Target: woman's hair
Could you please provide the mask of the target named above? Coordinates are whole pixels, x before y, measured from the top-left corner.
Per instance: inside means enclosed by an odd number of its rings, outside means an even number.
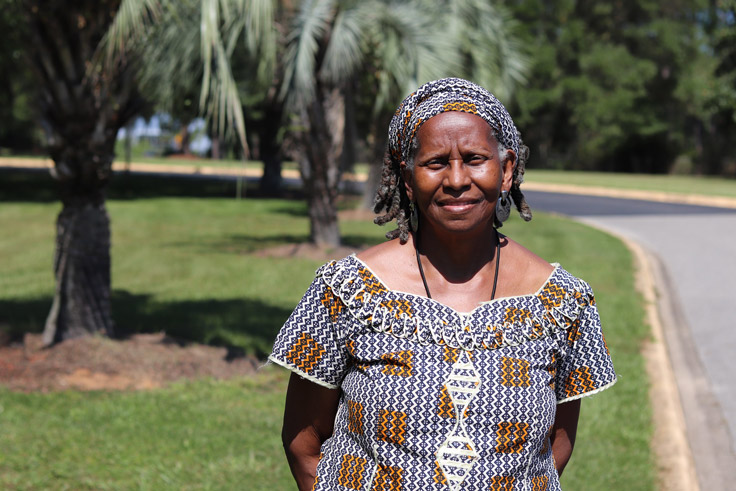
[[[524,145],[520,135],[504,106],[488,91],[466,80],[454,78],[447,78],[427,83],[406,98],[399,107],[389,126],[389,140],[383,160],[381,179],[375,199],[374,212],[380,215],[373,221],[381,226],[395,219],[398,228],[385,234],[388,239],[399,238],[402,243],[408,240],[410,228],[410,202],[406,193],[400,165],[403,160],[412,173],[414,160],[418,149],[417,133],[422,124],[432,117],[442,112],[459,111],[478,115],[489,124],[499,145],[499,156],[508,154],[508,150],[514,151],[516,158],[510,195],[521,217],[526,221],[532,220],[532,213],[520,189],[530,150]],[[494,218],[496,227],[502,224]]]

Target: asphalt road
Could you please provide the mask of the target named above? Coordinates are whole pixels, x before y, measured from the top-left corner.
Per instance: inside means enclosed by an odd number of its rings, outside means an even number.
[[[525,193],[533,209],[559,213],[573,217],[630,238],[645,248],[657,260],[660,273],[658,288],[665,310],[662,314],[666,340],[679,390],[690,443],[701,490],[736,490],[736,352],[736,210],[710,207],[530,191]]]

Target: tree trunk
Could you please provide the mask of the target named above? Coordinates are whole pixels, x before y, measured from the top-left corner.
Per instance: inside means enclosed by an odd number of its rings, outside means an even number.
[[[54,162],[53,177],[59,181],[63,206],[57,220],[57,235],[54,266],[56,285],[53,303],[44,328],[43,339],[46,346],[63,340],[95,333],[114,334],[110,302],[110,226],[105,204],[104,189],[110,176],[117,132],[142,108],[143,101],[136,89],[134,72],[126,56],[95,66],[95,53],[113,19],[120,2],[116,0],[104,2],[33,1],[21,2],[28,22],[29,50],[41,93],[38,101],[41,116],[48,129],[48,151]]]
[[[310,218],[310,241],[318,246],[337,247],[340,245],[340,236],[338,223],[336,199],[337,195],[336,186],[330,186],[328,179],[320,178],[312,179],[307,197],[309,220]]]
[[[54,262],[54,270],[56,281],[54,300],[43,333],[43,341],[45,345],[50,345],[64,340],[97,333],[101,333],[111,337],[115,335],[111,312],[110,291],[110,223],[104,201],[94,202],[83,202],[65,203],[57,219],[57,235]]]
[[[371,158],[368,177],[364,185],[362,203],[364,208],[372,210],[375,202],[376,193],[380,183],[383,167],[383,159],[386,149],[388,138],[388,127],[393,116],[392,112],[382,112],[374,121],[373,129],[374,141],[371,153]]]
[[[310,222],[310,241],[319,246],[336,247],[340,245],[340,238],[337,213],[338,186],[340,181],[340,155],[342,150],[344,131],[344,98],[339,88],[329,88],[319,87],[314,101],[303,111],[302,120],[308,122],[308,129],[302,135],[304,156],[300,161],[300,168],[308,202]]]
[[[259,151],[260,157],[263,163],[263,174],[259,184],[260,190],[264,195],[271,196],[276,196],[280,194],[282,183],[282,161],[281,146],[279,140],[279,133],[282,122],[283,111],[282,104],[274,101],[266,107],[264,118],[261,125],[259,144]]]
[[[214,160],[219,160],[222,158],[221,151],[221,142],[219,136],[216,134],[214,134],[210,137],[211,141],[211,158]]]

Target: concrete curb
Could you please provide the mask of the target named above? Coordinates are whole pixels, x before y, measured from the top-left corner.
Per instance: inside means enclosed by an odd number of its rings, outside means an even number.
[[[227,167],[192,164],[163,164],[141,163],[132,162],[128,163],[116,161],[112,166],[113,172],[125,172],[129,171],[145,173],[162,174],[166,173],[211,176],[224,176],[258,178],[262,175],[262,170],[237,166]],[[54,165],[52,160],[46,159],[0,158],[0,167],[35,169],[52,169]],[[358,182],[365,181],[365,176],[358,174],[346,173],[342,175],[344,180]],[[300,178],[300,174],[297,170],[289,169],[282,169],[282,177],[289,179]]]
[[[598,187],[570,185],[542,183],[531,183],[525,182],[523,186],[524,190],[595,196],[630,199],[659,202],[729,208],[736,209],[736,198],[717,196],[711,196],[654,191],[632,190]]]
[[[688,437],[681,397],[668,350],[668,345],[663,326],[664,320],[673,317],[663,310],[662,299],[669,298],[665,281],[658,272],[660,265],[656,258],[637,243],[614,231],[588,220],[577,220],[583,223],[615,237],[626,245],[634,258],[637,290],[644,297],[646,318],[651,328],[652,339],[647,341],[642,348],[642,353],[645,359],[647,375],[650,382],[649,396],[652,412],[654,430],[651,445],[657,465],[658,489],[670,491],[700,491],[695,462]]]

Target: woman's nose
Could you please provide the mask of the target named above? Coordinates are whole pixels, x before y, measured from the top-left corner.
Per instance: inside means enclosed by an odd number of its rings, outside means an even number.
[[[461,159],[456,160],[451,160],[447,168],[447,172],[445,182],[446,186],[453,189],[461,189],[470,185],[470,178],[467,167]]]

